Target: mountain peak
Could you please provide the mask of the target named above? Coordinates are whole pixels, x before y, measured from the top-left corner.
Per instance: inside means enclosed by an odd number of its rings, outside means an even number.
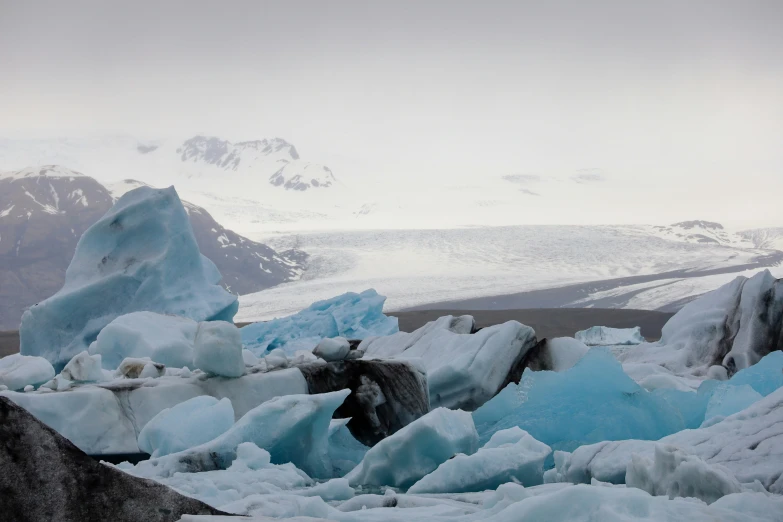
[[[671,227],[676,227],[681,228],[686,230],[699,228],[709,230],[724,230],[724,227],[720,223],[701,220],[691,220],[689,221],[685,221],[672,224]]]
[[[280,159],[287,161],[299,159],[299,155],[294,146],[281,138],[266,139],[233,143],[213,136],[207,136],[197,135],[185,141],[176,151],[183,162],[201,162],[218,167],[225,170],[237,170],[246,158],[244,157],[246,153],[255,153],[255,157],[276,155]]]
[[[88,177],[81,173],[59,165],[44,165],[40,166],[31,166],[14,172],[0,173],[0,179],[21,179],[41,177],[54,178],[67,178]]]

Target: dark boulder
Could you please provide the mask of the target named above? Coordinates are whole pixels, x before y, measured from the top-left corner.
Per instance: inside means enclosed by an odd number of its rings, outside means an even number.
[[[365,445],[372,446],[428,412],[430,407],[426,376],[406,361],[351,359],[323,364],[310,364],[298,366],[307,381],[310,394],[324,393],[348,388],[352,392],[335,412],[335,418],[352,418],[346,425],[354,437]]]
[[[25,410],[4,397],[0,398],[0,519],[11,522],[70,521],[76,522],[103,521],[123,522],[176,521],[186,514],[214,515],[225,514],[197,500],[184,496],[169,488],[156,482],[131,476],[119,470],[95,461],[59,434],[39,421]]]

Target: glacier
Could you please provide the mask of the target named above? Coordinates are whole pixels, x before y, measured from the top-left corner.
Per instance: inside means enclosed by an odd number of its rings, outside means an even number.
[[[103,328],[120,315],[136,311],[150,311],[180,315],[197,321],[212,320],[232,320],[238,308],[237,298],[219,286],[220,275],[213,263],[200,254],[185,210],[174,188],[160,189],[141,187],[124,194],[104,216],[84,232],[78,243],[72,260],[67,270],[64,285],[55,295],[33,306],[23,314],[20,330],[21,354],[45,357],[59,370],[78,352],[87,350]]]
[[[241,329],[242,341],[246,348],[258,356],[278,348],[282,349],[288,354],[293,354],[296,350],[307,349],[311,350],[324,338],[343,337],[349,339],[361,339],[373,335],[389,335],[399,331],[397,319],[383,315],[383,305],[386,298],[378,294],[375,290],[370,289],[358,294],[351,292],[329,299],[314,303],[305,309],[293,315],[264,322],[253,323]]]

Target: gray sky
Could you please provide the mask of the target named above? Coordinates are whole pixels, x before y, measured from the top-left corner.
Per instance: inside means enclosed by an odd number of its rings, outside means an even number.
[[[108,131],[152,136],[201,132],[238,140],[277,135],[292,141],[306,158],[327,163],[338,173],[442,178],[453,175],[478,177],[600,169],[630,191],[640,178],[671,185],[673,191],[689,191],[710,183],[709,198],[737,198],[736,184],[762,183],[783,190],[783,1],[767,1],[545,2],[137,1],[0,1],[0,134],[6,137]],[[783,221],[783,210],[763,188],[755,221]]]

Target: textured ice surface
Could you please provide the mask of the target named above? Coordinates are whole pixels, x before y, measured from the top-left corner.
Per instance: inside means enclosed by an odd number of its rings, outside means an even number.
[[[210,396],[198,396],[161,411],[144,426],[138,436],[139,449],[155,457],[159,457],[191,448],[212,440],[227,431],[234,423],[234,412],[230,400],[226,398],[219,400]]]
[[[409,334],[400,333],[393,336],[367,339],[361,343],[359,348],[365,351],[365,357],[390,357],[406,360],[415,360],[426,370],[431,406],[474,410],[493,397],[508,380],[513,367],[536,342],[535,332],[529,327],[514,321],[488,327],[473,334],[465,333],[455,333],[455,328],[464,332],[473,321],[450,317],[446,320],[432,322]]]
[[[120,315],[143,310],[180,315],[196,320],[232,320],[238,306],[236,298],[217,285],[220,276],[213,263],[200,254],[186,213],[173,187],[159,190],[141,187],[122,196],[108,213],[86,231],[78,242],[74,256],[67,270],[63,288],[53,296],[32,307],[23,314],[20,330],[22,354],[45,356],[58,370],[77,353],[87,349],[103,328]]]
[[[536,440],[523,430],[515,427],[496,432],[488,442],[474,454],[470,455],[459,454],[443,463],[434,471],[424,477],[409,488],[408,493],[456,493],[494,489],[507,482],[515,482],[529,487],[543,483],[543,469],[544,461],[551,452],[550,447]]]
[[[43,357],[31,356],[25,356],[17,353],[4,357],[0,359],[0,385],[7,386],[7,389],[14,391],[23,389],[29,385],[38,386],[55,377],[55,371],[50,362]]]
[[[670,498],[681,497],[698,498],[708,503],[712,503],[725,495],[742,492],[740,484],[728,469],[718,464],[708,464],[698,457],[687,453],[674,446],[657,444],[654,449],[653,461],[642,455],[631,454],[631,462],[627,465],[625,482],[628,486],[642,489],[653,495],[664,495]]]
[[[320,341],[313,351],[313,354],[329,362],[343,360],[348,354],[350,350],[350,346],[347,340],[342,337],[337,337],[333,338],[327,338]]]
[[[194,343],[194,365],[208,374],[234,378],[242,376],[245,371],[245,362],[242,354],[243,350],[240,330],[232,323],[224,321],[213,321],[209,322],[199,322]]]
[[[708,427],[681,431],[660,439],[660,443],[676,446],[688,453],[699,457],[709,464],[720,464],[728,468],[741,483],[748,484],[757,480],[769,491],[779,494],[783,493],[783,389],[779,389],[744,410]],[[557,475],[560,480],[577,483],[587,483],[592,478],[611,483],[623,483],[627,466],[634,453],[653,459],[656,442],[637,440],[606,441],[577,448],[573,453],[556,453]]]
[[[331,417],[351,391],[343,390],[329,393],[313,395],[288,395],[271,399],[251,410],[241,418],[227,431],[213,440],[189,449],[139,463],[136,469],[139,474],[149,477],[169,477],[178,472],[194,472],[228,468],[237,456],[237,447],[244,442],[251,442],[269,452],[273,463],[292,463],[310,475],[317,477],[330,477],[333,471],[328,460],[328,434]]]
[[[617,440],[634,438],[655,440],[684,428],[684,423],[678,411],[665,400],[646,391],[624,373],[621,366],[608,351],[594,347],[573,368],[561,373],[547,371],[535,372],[526,369],[519,385],[511,384],[497,396],[476,411],[474,416],[482,441],[486,441],[497,431],[515,426],[521,427],[536,439],[558,450],[572,450],[581,445],[607,440]]]
[[[62,377],[68,380],[76,382],[95,382],[104,380],[102,369],[101,355],[91,355],[86,351],[82,351],[74,356],[65,366],[61,373]]]
[[[174,368],[193,367],[193,346],[198,322],[188,318],[143,311],[119,316],[101,330],[96,339],[89,347],[90,354],[101,354],[103,367],[107,369],[116,369],[125,357],[141,358],[148,357],[152,360]]]
[[[579,331],[574,335],[575,339],[589,346],[631,345],[637,345],[645,341],[641,333],[640,327],[623,329],[600,326],[595,326],[585,330]]]
[[[358,294],[351,292],[327,300],[315,302],[307,308],[293,315],[264,322],[255,323],[241,328],[242,340],[246,347],[258,356],[277,348],[283,348],[289,355],[300,349],[312,349],[322,338],[343,337],[350,339],[361,339],[374,335],[389,335],[398,331],[397,319],[383,315],[383,305],[386,298],[371,289]]]
[[[366,453],[361,463],[345,476],[352,485],[365,485],[388,486],[407,488],[424,476],[433,471],[442,463],[459,453],[473,454],[478,446],[478,437],[470,414],[462,411],[437,408],[378,443]]]

